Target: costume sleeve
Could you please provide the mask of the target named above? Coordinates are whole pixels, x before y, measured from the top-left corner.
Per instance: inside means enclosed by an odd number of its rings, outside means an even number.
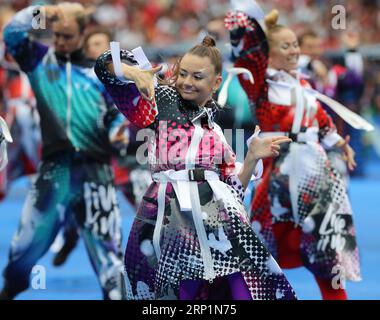
[[[266,85],[265,78],[268,61],[269,49],[266,36],[263,30],[257,20],[241,12],[229,12],[225,19],[225,24],[230,33],[230,37],[232,48],[232,57],[235,62],[235,67],[242,67],[248,69],[252,74],[254,78],[254,83],[253,85],[245,75],[239,75],[239,80],[243,88],[251,101],[256,102],[264,90],[263,89]]]
[[[158,113],[155,105],[142,98],[134,82],[126,79],[121,79],[110,73],[107,68],[107,65],[112,62],[111,50],[104,53],[97,59],[95,67],[95,73],[104,85],[108,93],[121,113],[132,123],[138,127],[141,128],[147,127],[153,123]],[[121,61],[127,64],[137,66],[138,64],[132,53],[126,50],[121,50],[120,55]]]
[[[48,47],[29,38],[29,32],[38,27],[35,20],[38,15],[40,15],[39,6],[31,6],[22,10],[16,14],[8,25],[4,28],[4,40],[7,50],[13,57],[19,65],[22,71],[27,72],[33,71],[33,70],[39,63],[48,50]]]
[[[238,174],[238,170],[241,168],[237,164],[235,155],[231,148],[228,146],[229,150],[225,153],[226,157],[225,161],[220,165],[220,180],[231,186],[238,194],[239,196],[243,201],[244,197],[245,190],[240,180]]]
[[[219,153],[214,154],[215,159],[220,163],[218,167],[220,175],[219,176],[220,180],[224,182],[229,185],[236,190],[241,199],[243,199],[245,190],[238,176],[241,166],[236,161],[236,156],[230,145],[228,143],[219,125],[215,123],[214,126],[214,130],[217,134],[220,140],[215,143],[222,145]]]

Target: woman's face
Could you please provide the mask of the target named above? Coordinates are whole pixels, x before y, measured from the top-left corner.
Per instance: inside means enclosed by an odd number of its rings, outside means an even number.
[[[284,70],[288,72],[297,69],[300,50],[297,38],[293,31],[289,29],[283,29],[272,35],[272,42],[270,48],[270,54],[269,63],[271,67],[280,70]]]
[[[204,106],[207,101],[212,97],[213,92],[219,88],[222,79],[221,76],[215,73],[215,69],[208,57],[201,57],[190,54],[185,54],[180,62],[178,78],[176,82],[176,87],[183,99],[193,101],[199,106]]]

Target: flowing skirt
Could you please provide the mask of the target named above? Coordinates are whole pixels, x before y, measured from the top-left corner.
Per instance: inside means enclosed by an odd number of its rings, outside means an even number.
[[[316,276],[322,279],[333,279],[337,277],[341,280],[348,280],[357,281],[361,280],[358,250],[353,222],[352,209],[347,194],[345,184],[340,174],[331,165],[324,150],[318,143],[312,142],[305,143],[291,143],[272,164],[268,166],[262,181],[258,187],[251,208],[251,217],[252,227],[265,243],[272,254],[277,260],[278,256],[279,240],[274,231],[279,224],[293,223],[295,228],[300,229],[300,245],[299,252],[302,264]]]
[[[200,247],[200,242],[191,212],[181,212],[180,207],[173,188],[169,182],[166,191],[164,216],[160,236],[160,257],[156,256],[153,244],[153,235],[157,218],[157,201],[158,183],[154,182],[147,191],[140,206],[130,233],[125,255],[125,264],[127,276],[127,293],[129,299],[180,299],[185,287],[201,287],[208,283],[210,287],[225,282],[229,282],[230,291],[236,292],[236,288],[242,288],[241,278],[245,283],[245,287],[253,299],[295,299],[295,294],[277,263],[253,231],[240,197],[235,189],[227,185],[230,194],[220,200],[215,200],[212,190],[207,182],[198,182],[198,189],[204,230],[207,236],[207,245],[210,250],[213,269],[216,278],[206,281],[205,277],[204,259]],[[242,292],[241,297],[245,296],[243,288]],[[235,298],[240,295],[232,294]]]

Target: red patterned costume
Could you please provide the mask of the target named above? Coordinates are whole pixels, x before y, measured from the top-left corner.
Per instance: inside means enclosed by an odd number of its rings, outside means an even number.
[[[254,85],[241,74],[238,78],[247,94],[263,134],[272,135],[286,134],[292,138],[293,142],[283,147],[278,158],[266,160],[263,179],[257,188],[251,207],[252,213],[252,226],[256,233],[260,234],[272,254],[283,268],[295,268],[303,265],[313,273],[317,280],[325,299],[337,298],[323,287],[330,287],[336,277],[355,281],[360,280],[360,271],[358,259],[358,251],[352,217],[352,211],[341,176],[330,165],[323,146],[331,147],[341,138],[336,132],[333,122],[313,95],[306,81],[283,71],[268,69],[268,61],[269,49],[265,33],[255,19],[245,16],[245,23],[241,23],[244,13],[230,13],[226,18],[226,26],[230,30],[235,66],[248,69],[254,77]],[[338,298],[346,298],[343,290],[343,295]]]

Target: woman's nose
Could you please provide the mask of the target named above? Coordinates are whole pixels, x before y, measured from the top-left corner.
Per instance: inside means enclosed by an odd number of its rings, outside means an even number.
[[[192,86],[193,83],[192,80],[191,76],[188,75],[188,77],[187,75],[183,81],[183,85],[186,86]]]
[[[290,54],[297,54],[299,52],[299,48],[297,47],[298,48],[294,47],[291,47],[290,50]]]

